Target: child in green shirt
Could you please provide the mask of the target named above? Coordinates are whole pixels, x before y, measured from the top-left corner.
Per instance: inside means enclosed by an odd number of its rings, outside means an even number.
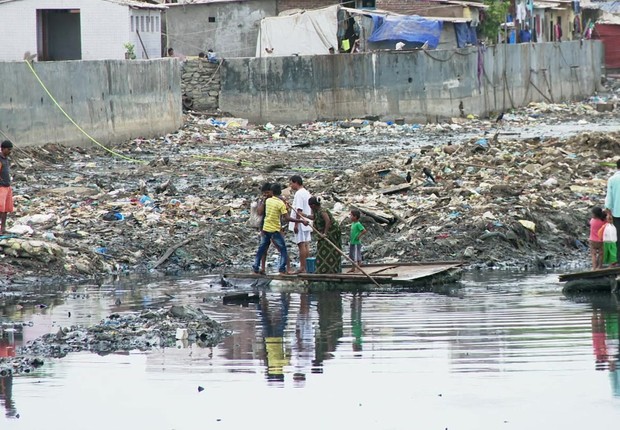
[[[362,264],[361,241],[361,237],[368,232],[364,227],[359,221],[361,214],[359,210],[352,210],[350,213],[350,217],[352,222],[351,226],[349,246],[349,256],[358,266]],[[354,265],[347,273],[352,273],[356,271],[356,266]]]

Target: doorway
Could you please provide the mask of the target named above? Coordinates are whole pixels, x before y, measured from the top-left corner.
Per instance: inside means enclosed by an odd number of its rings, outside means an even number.
[[[41,9],[37,11],[37,29],[38,57],[39,61],[82,60],[81,47],[81,22],[79,9]]]

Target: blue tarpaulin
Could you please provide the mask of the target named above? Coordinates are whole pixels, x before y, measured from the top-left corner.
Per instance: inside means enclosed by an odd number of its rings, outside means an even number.
[[[454,23],[455,33],[456,31],[457,47],[462,48],[468,45],[477,45],[477,38],[475,28],[471,27],[468,23]]]
[[[384,17],[375,15],[373,17],[374,28],[372,33],[368,40],[370,42],[395,41],[400,41],[411,42],[421,44],[428,42],[428,46],[433,49],[437,47],[439,43],[442,26],[442,22],[421,17],[416,15],[412,16],[388,16]]]

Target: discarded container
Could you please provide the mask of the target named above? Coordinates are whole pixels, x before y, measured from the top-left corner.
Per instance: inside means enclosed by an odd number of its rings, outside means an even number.
[[[308,273],[315,273],[316,269],[316,258],[312,258],[306,258],[306,269]]]
[[[188,338],[188,330],[185,328],[177,328],[176,331],[176,339],[179,340],[183,340]]]

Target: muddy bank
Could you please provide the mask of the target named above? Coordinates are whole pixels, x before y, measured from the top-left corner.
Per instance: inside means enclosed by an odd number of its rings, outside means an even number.
[[[386,124],[369,119],[285,126],[248,124],[243,119],[215,118],[205,114],[188,113],[182,130],[158,139],[135,139],[105,151],[98,147],[74,148],[52,145],[36,149],[21,149],[17,141],[13,167],[16,212],[9,217],[9,235],[0,238],[2,287],[7,292],[14,283],[48,279],[62,280],[99,279],[107,275],[135,273],[154,274],[194,271],[220,272],[227,268],[249,269],[257,247],[257,232],[247,224],[251,202],[257,197],[259,186],[266,181],[287,184],[291,174],[301,174],[310,192],[321,197],[341,222],[344,242],[348,236],[348,212],[353,206],[363,211],[362,223],[370,230],[365,237],[364,255],[367,262],[463,259],[478,268],[499,267],[543,268],[587,258],[589,207],[603,204],[606,180],[615,169],[608,166],[619,155],[618,133],[607,131],[620,125],[616,110],[598,112],[598,104],[616,102],[612,91],[606,98],[565,105],[533,104],[524,109],[506,113],[501,120],[463,117],[441,124]]]
[[[186,347],[190,345],[202,348],[211,348],[217,345],[222,339],[231,334],[221,325],[204,314],[201,309],[189,306],[173,306],[168,308],[154,309],[146,309],[140,312],[113,313],[99,323],[88,327],[77,325],[59,328],[57,332],[46,334],[19,348],[15,356],[0,358],[0,377],[11,375],[26,374],[32,372],[50,358],[61,358],[72,352],[87,351],[102,355],[137,350],[144,351],[175,347]],[[23,323],[3,323],[0,330],[3,336],[13,336],[23,330]]]

